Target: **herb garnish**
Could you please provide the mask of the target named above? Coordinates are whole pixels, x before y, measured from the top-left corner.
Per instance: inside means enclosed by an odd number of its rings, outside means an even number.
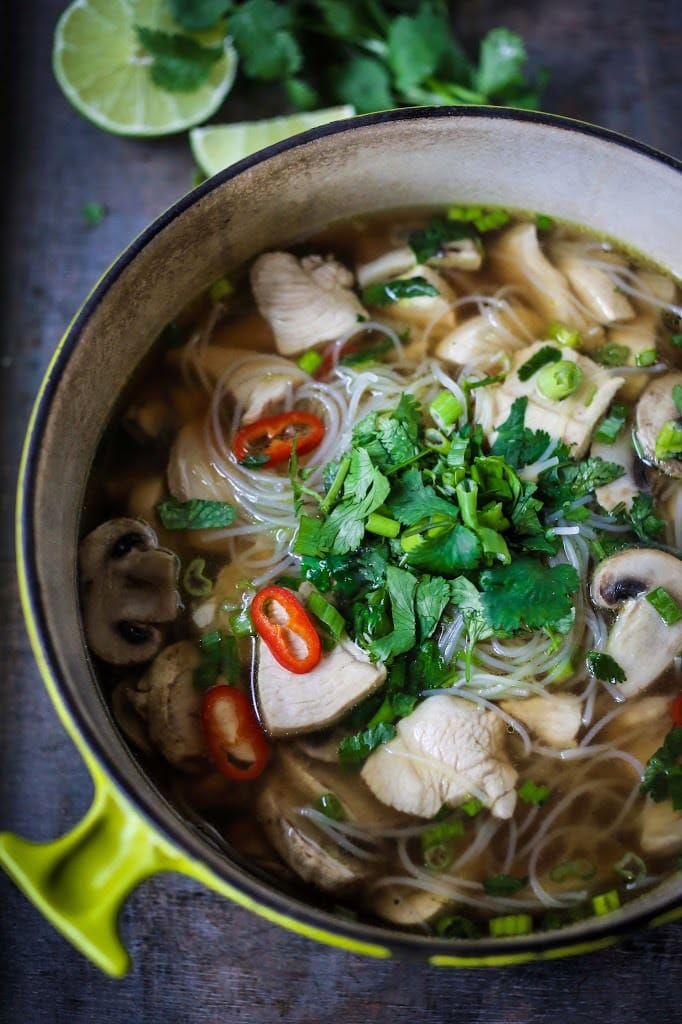
[[[226,502],[202,499],[193,499],[183,502],[171,497],[158,503],[155,508],[165,529],[171,530],[220,528],[228,526],[232,523],[236,515],[235,509]]]

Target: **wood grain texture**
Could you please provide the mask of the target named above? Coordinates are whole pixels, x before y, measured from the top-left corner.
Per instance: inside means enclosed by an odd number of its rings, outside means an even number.
[[[0,875],[0,1021],[78,1024],[296,1022],[468,1022],[509,1024],[678,1022],[682,955],[682,924],[668,925],[599,953],[563,961],[494,970],[448,970],[358,958],[289,934],[179,877],[157,877],[141,886],[126,903],[120,925],[135,966],[125,981],[109,981],[54,932],[4,875]],[[14,570],[12,513],[21,439],[41,376],[64,328],[99,275],[139,230],[189,187],[193,165],[185,137],[147,142],[131,141],[104,134],[78,116],[60,95],[50,72],[51,39],[61,0],[37,0],[13,6],[11,22],[7,16],[2,82],[13,86],[7,107],[10,147],[4,160],[0,380],[0,414],[2,421],[0,512],[0,645],[0,826],[40,840],[63,834],[88,807],[91,787],[75,750],[59,724],[34,666],[20,612]],[[682,153],[680,98],[681,7],[677,0],[637,0],[626,7],[614,0],[561,5],[532,0],[512,7],[497,0],[463,0],[452,8],[459,35],[469,48],[486,29],[502,23],[523,33],[533,66],[550,65],[554,74],[545,96],[545,109],[601,124],[680,157]],[[218,119],[275,111],[279,98],[270,94],[229,101]],[[86,227],[80,211],[87,201],[104,202],[109,214],[97,228]]]

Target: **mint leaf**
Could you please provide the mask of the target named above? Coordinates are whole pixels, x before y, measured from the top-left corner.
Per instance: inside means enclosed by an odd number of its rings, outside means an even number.
[[[236,8],[229,21],[229,30],[239,57],[241,69],[248,77],[269,81],[293,76],[301,69],[303,58],[299,45],[291,29],[290,9],[271,0],[247,0]]]
[[[156,511],[159,516],[164,527],[169,530],[222,528],[231,525],[236,515],[235,509],[229,504],[224,502],[200,499],[193,499],[185,502],[181,502],[172,497],[157,504]]]
[[[605,682],[616,683],[624,683],[626,680],[626,673],[614,658],[604,653],[592,650],[587,653],[586,658],[588,669],[591,675],[597,679]]]
[[[234,3],[230,0],[167,0],[172,15],[179,25],[190,31],[199,31],[212,27],[220,18],[234,10]]]
[[[204,47],[188,36],[177,34],[171,34],[145,27],[136,25],[135,30],[141,45],[153,58],[150,72],[152,80],[158,87],[170,92],[192,92],[208,81],[213,64],[223,56],[223,47]]]

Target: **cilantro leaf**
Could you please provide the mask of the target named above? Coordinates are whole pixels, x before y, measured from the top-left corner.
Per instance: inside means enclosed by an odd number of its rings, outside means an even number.
[[[586,658],[588,669],[592,676],[604,682],[617,683],[624,683],[626,680],[626,673],[614,658],[602,652],[592,650],[587,653]]]
[[[433,633],[441,618],[443,612],[451,599],[450,583],[442,577],[433,576],[422,578],[418,583],[415,596],[415,605],[421,640],[427,640]]]
[[[652,495],[640,491],[633,499],[630,509],[625,512],[625,517],[638,537],[645,542],[659,539],[665,527],[664,521],[657,517],[654,512]]]
[[[185,502],[181,502],[172,497],[162,501],[156,505],[156,510],[164,527],[169,530],[222,528],[231,525],[236,515],[236,511],[232,506],[224,502],[201,499],[192,499]]]
[[[142,26],[136,25],[135,30],[141,46],[153,57],[150,73],[154,84],[169,92],[192,92],[208,81],[213,64],[223,56],[223,47],[204,47],[189,36],[168,33]]]
[[[646,764],[641,785],[641,792],[650,795],[655,802],[661,802],[667,799],[671,799],[674,810],[682,810],[682,765],[679,760],[682,756],[682,727],[673,727],[666,736],[662,745],[652,756]]]
[[[384,65],[377,59],[367,56],[354,56],[344,65],[337,66],[334,70],[335,86],[336,94],[340,102],[347,103],[353,106],[357,113],[371,113],[377,111],[391,109],[394,105],[389,74]]]
[[[386,571],[386,584],[391,610],[393,630],[384,636],[374,640],[368,645],[371,656],[377,660],[385,661],[412,648],[416,640],[416,627],[414,597],[418,582],[415,576],[408,572],[388,564]]]
[[[190,31],[200,31],[211,27],[224,15],[231,12],[234,7],[232,0],[168,0],[169,8],[174,19],[184,28]]]
[[[394,19],[390,24],[387,40],[388,44],[387,61],[393,75],[396,88],[401,92],[408,94],[413,87],[420,84],[436,70],[443,45],[443,40],[447,38],[447,25],[444,20],[427,8],[423,8],[415,17],[404,15]]]
[[[538,487],[544,498],[548,510],[566,507],[598,488],[622,476],[626,470],[621,464],[608,462],[598,457],[588,457],[577,462],[573,461],[550,468],[539,475]]]
[[[419,545],[406,553],[406,561],[410,565],[445,575],[456,575],[464,570],[477,568],[480,564],[482,555],[481,542],[472,530],[460,524],[450,527],[446,527],[434,537],[428,537]]]
[[[546,450],[550,443],[550,435],[544,430],[532,430],[524,426],[525,415],[528,402],[527,397],[520,397],[515,400],[506,421],[497,427],[497,436],[491,448],[491,454],[502,456],[507,464],[516,469],[536,462]]]
[[[367,758],[371,752],[381,744],[394,738],[396,734],[396,726],[386,722],[381,722],[375,725],[355,734],[345,737],[339,742],[338,755],[340,763],[345,764],[357,763]]]
[[[482,589],[481,601],[486,619],[493,629],[512,633],[523,629],[532,630],[554,625],[570,614],[573,607],[571,596],[580,586],[579,576],[573,567],[563,563],[549,567],[534,559],[522,556],[516,559],[509,565],[496,566],[481,573],[480,581]]]
[[[364,288],[362,295],[362,302],[369,306],[385,306],[406,299],[428,296],[435,296],[439,295],[438,289],[424,278],[419,276],[407,278],[399,278],[392,281],[375,282]]]
[[[509,96],[514,93],[523,82],[522,70],[527,57],[525,47],[519,35],[505,28],[495,28],[488,32],[481,42],[478,67],[473,75],[473,88],[489,98]]]
[[[303,63],[303,57],[298,43],[291,29],[291,17],[288,7],[271,0],[247,0],[238,6],[230,16],[229,29],[240,59],[240,67],[248,77],[269,81],[292,76],[299,71]]]
[[[389,497],[386,502],[394,517],[407,526],[415,525],[432,517],[443,517],[454,519],[457,515],[457,508],[455,504],[439,496],[431,485],[425,484],[421,471],[416,467],[412,467],[404,472],[394,483]]]
[[[353,445],[365,449],[375,466],[382,471],[394,470],[412,461],[422,451],[419,441],[421,408],[411,395],[403,394],[397,408],[390,413],[370,413],[357,424],[353,432]]]

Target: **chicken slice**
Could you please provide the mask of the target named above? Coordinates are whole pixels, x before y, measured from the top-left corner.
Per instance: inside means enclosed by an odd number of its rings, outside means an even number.
[[[434,816],[444,804],[455,808],[475,794],[498,818],[511,818],[515,807],[517,773],[508,760],[504,747],[506,725],[501,717],[466,700],[448,695],[436,695],[425,700],[408,716],[398,723],[396,737],[375,750],[366,761],[361,774],[368,786],[381,801],[402,811],[426,818]]]
[[[295,368],[289,360],[242,349],[224,347],[220,345],[209,345],[192,353],[192,360],[199,371],[203,370],[214,382],[223,377],[225,385],[236,401],[245,408],[240,420],[246,425],[273,412],[287,399],[297,381],[307,379],[307,375]]]
[[[593,317],[600,323],[606,325],[619,321],[630,320],[635,316],[635,311],[626,296],[620,292],[614,279],[603,269],[595,265],[589,260],[567,251],[556,255],[555,264],[568,280],[574,292]]]
[[[540,341],[514,353],[512,357],[512,368],[502,383],[479,390],[483,395],[480,401],[477,395],[476,416],[490,440],[494,440],[496,430],[507,418],[516,399],[522,397],[528,398],[524,425],[532,430],[539,429],[571,446],[571,456],[581,458],[587,450],[593,429],[610,404],[613,397],[623,382],[622,378],[597,365],[593,360],[568,348],[562,349],[562,358],[576,363],[582,372],[582,381],[573,393],[561,400],[549,398],[542,394],[537,387],[537,374],[522,382],[517,372],[541,347],[552,343]]]
[[[334,260],[312,255],[300,259],[288,252],[269,252],[260,256],[252,266],[250,275],[251,285],[256,303],[262,315],[272,327],[278,352],[284,355],[296,355],[320,343],[335,339],[351,330],[360,318],[367,318],[367,312],[351,289],[353,284],[353,275],[346,267]]]
[[[446,362],[454,365],[481,370],[485,374],[508,370],[510,353],[527,346],[529,338],[537,334],[544,325],[540,317],[526,306],[505,304],[472,317],[457,326],[440,341],[435,354]]]
[[[325,654],[315,668],[304,674],[292,673],[277,662],[265,644],[259,641],[256,686],[256,696],[263,726],[271,736],[283,736],[320,730],[339,720],[345,712],[379,687],[386,678],[386,667],[381,663],[372,663],[362,649],[345,636],[329,653]]]
[[[540,309],[548,321],[557,320],[575,327],[583,326],[583,319],[565,276],[547,259],[540,245],[535,224],[531,222],[524,222],[508,229],[493,243],[487,247],[488,262],[493,271],[506,283],[520,286],[536,308]]]
[[[525,725],[540,741],[557,750],[577,747],[577,735],[581,725],[582,703],[578,697],[568,694],[543,697],[539,696],[522,699],[512,699],[500,702],[500,706],[505,712]]]

